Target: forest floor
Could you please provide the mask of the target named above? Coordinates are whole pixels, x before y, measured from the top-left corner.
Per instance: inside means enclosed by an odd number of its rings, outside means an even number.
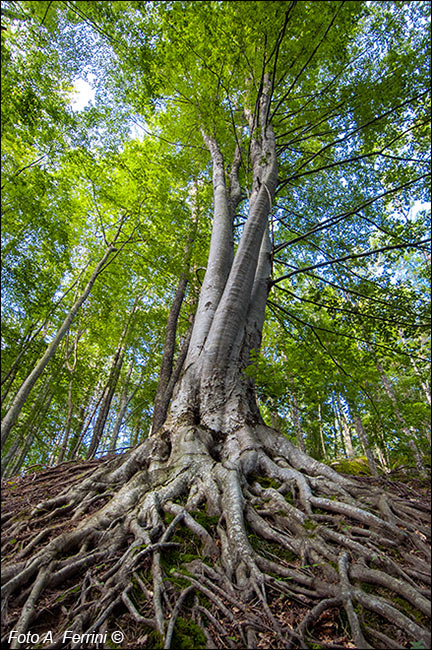
[[[102,463],[113,457],[111,455],[88,461],[66,462],[56,467],[50,468],[35,466],[29,469],[25,474],[2,481],[1,507],[4,521],[19,514],[24,521],[39,503],[52,498],[80,481]],[[424,512],[430,511],[431,488],[428,481],[419,479],[412,468],[405,468],[374,480],[371,476],[356,476],[356,481],[388,491],[406,501],[407,506],[419,507]],[[76,578],[64,582],[44,593],[38,605],[40,612],[33,630],[41,636],[48,630],[53,630],[53,636],[59,638],[63,628],[69,596],[76,590]],[[346,629],[340,606],[336,605],[333,609],[328,608],[314,621],[311,636],[315,642],[310,648],[355,648]],[[308,600],[300,595],[290,600],[283,592],[272,594],[271,610],[275,620],[281,625],[296,628],[306,619],[312,608]],[[163,646],[155,645],[150,634],[143,633],[143,628],[139,621],[135,621],[127,611],[115,613],[117,627],[124,635],[122,646],[105,643],[93,647],[152,648]],[[30,524],[26,527],[21,527],[18,535],[12,539],[5,539],[3,558],[8,561],[34,538],[35,528]],[[243,648],[234,624],[231,629],[225,620],[222,633],[215,618],[211,635],[218,640],[217,648]],[[232,611],[236,617],[249,616],[256,618],[263,617],[261,602],[250,602],[247,607],[249,611],[242,611],[220,593],[220,599],[228,611]],[[198,642],[202,648],[203,640],[191,637],[189,628],[182,636],[181,623],[183,619],[179,618],[178,630],[172,647],[194,648]],[[400,629],[389,625],[385,631],[387,635],[397,640],[402,648],[424,648],[423,643],[411,644]],[[17,617],[27,594],[25,589],[10,603],[7,615],[9,620]],[[274,637],[271,630],[264,625],[259,635],[258,648],[274,648]],[[67,516],[55,526],[55,535],[66,533],[75,525]],[[96,500],[93,507],[86,512],[87,517],[101,505]],[[2,632],[2,647],[8,646],[6,633]],[[45,542],[54,534],[54,530],[45,536]],[[101,578],[105,567],[101,563],[100,570]],[[52,527],[52,523],[46,522],[46,528]],[[47,644],[35,647],[51,647]],[[63,647],[53,643],[52,647]],[[42,525],[39,532],[45,531]],[[91,577],[97,580],[97,574]]]

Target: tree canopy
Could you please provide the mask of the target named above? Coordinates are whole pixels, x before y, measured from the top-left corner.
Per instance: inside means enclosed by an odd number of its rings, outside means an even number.
[[[179,274],[186,273],[190,285],[179,323],[178,346],[193,315],[206,261],[212,201],[208,152],[201,134],[203,130],[215,137],[225,160],[232,160],[239,147],[239,184],[245,188],[252,173],[247,154],[257,123],[256,94],[267,70],[270,80],[268,109],[277,144],[279,179],[271,215],[272,277],[263,348],[247,371],[257,381],[263,406],[286,422],[288,436],[293,430],[288,386],[291,377],[298,389],[307,447],[319,453],[312,432],[319,405],[330,436],[328,454],[343,455],[335,425],[334,394],[339,395],[343,409],[357,409],[386,458],[405,449],[406,437],[392,417],[392,408],[375,366],[379,361],[392,379],[400,406],[423,447],[425,443],[429,316],[426,289],[429,280],[428,169],[428,3],[416,2],[301,2],[158,2],[86,3],[5,2],[2,16],[3,158],[3,379],[6,389],[4,408],[50,341],[94,264],[121,223],[121,252],[93,288],[67,338],[76,338],[76,356],[88,369],[75,373],[74,421],[78,419],[78,404],[100,389],[100,368],[108,368],[134,300],[140,303],[127,355],[134,364],[131,376],[141,384],[125,415],[121,447],[148,434],[166,314]],[[62,419],[68,382],[65,355],[72,353],[64,340],[54,360],[60,370],[48,414],[58,408],[57,416],[26,453],[27,464],[45,461]],[[78,113],[71,103],[76,79],[91,79],[97,98]],[[244,227],[248,197],[243,194],[237,209],[233,238],[238,242]],[[30,412],[42,384],[42,378],[26,402],[16,435]],[[120,380],[111,410],[113,429],[121,391]],[[185,248],[193,240],[185,269]]]

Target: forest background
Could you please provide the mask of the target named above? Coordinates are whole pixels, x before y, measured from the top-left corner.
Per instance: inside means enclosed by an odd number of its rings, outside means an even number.
[[[430,329],[429,58],[429,2],[24,2],[2,2],[2,472],[10,487],[20,474],[134,449],[160,430],[168,414],[174,387],[178,387],[206,280],[209,249],[218,208],[217,169],[226,160],[225,179],[231,193],[233,251],[238,251],[260,184],[268,195],[268,244],[270,271],[264,323],[255,344],[237,366],[247,386],[254,386],[262,422],[312,458],[347,474],[401,478],[401,470],[413,470],[412,476],[426,477],[430,466]],[[255,168],[256,130],[270,124],[278,168],[276,188],[267,187]],[[74,98],[84,82],[94,98],[79,109]],[[271,155],[262,151],[259,165],[265,169]],[[156,629],[162,636],[167,632],[160,620]]]

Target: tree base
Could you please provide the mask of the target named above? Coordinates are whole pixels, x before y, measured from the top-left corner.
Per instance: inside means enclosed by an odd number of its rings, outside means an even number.
[[[30,631],[42,638],[50,630],[54,640],[41,648],[95,647],[95,635],[120,629],[126,637],[118,647],[175,648],[353,648],[405,648],[418,641],[430,648],[429,510],[412,490],[408,497],[399,495],[384,478],[366,481],[341,475],[298,450],[280,434],[263,425],[241,427],[221,441],[204,429],[187,423],[167,422],[161,432],[125,455],[77,464],[66,464],[17,481],[19,499],[8,480],[4,515],[3,624],[2,641],[7,648],[36,647],[35,643],[19,642],[17,637]],[[31,480],[33,499],[63,487],[56,496],[28,505],[26,494]],[[62,641],[64,631],[91,635],[74,646],[73,640]]]

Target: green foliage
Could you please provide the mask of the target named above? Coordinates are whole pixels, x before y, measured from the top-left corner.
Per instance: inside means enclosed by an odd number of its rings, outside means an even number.
[[[135,298],[139,305],[128,332],[125,356],[99,450],[108,447],[124,392],[127,402],[117,447],[138,443],[149,430],[168,310],[181,272],[188,274],[189,288],[179,322],[178,351],[195,311],[209,245],[212,210],[211,168],[200,129],[216,136],[228,170],[237,144],[243,149],[239,177],[244,197],[236,215],[235,243],[241,238],[251,184],[249,156],[252,135],[246,114],[253,113],[264,72],[273,82],[269,119],[276,135],[280,181],[271,220],[273,279],[261,349],[253,352],[243,373],[255,385],[263,417],[296,444],[300,427],[308,453],[350,473],[369,473],[353,416],[359,415],[370,447],[384,469],[414,462],[406,431],[413,431],[422,454],[427,454],[429,339],[430,305],[426,298],[430,277],[423,242],[429,237],[427,178],[430,142],[427,93],[429,69],[428,3],[298,3],[292,7],[280,2],[102,2],[58,3],[24,1],[6,3],[2,21],[2,372],[3,412],[54,336],[80,290],[121,222],[121,250],[96,284],[71,329],[69,337],[24,406],[21,417],[3,452],[6,456],[16,444],[25,464],[46,463],[67,429],[70,385],[73,407],[69,422],[69,456],[90,421],[77,455],[85,455],[92,431],[91,414],[105,385]],[[74,110],[71,101],[77,79],[91,81],[95,100],[81,111]],[[393,385],[400,418],[377,370],[379,361]],[[353,444],[354,461],[345,461],[344,424]],[[185,268],[185,246],[195,233],[189,268]],[[70,373],[72,341],[78,336],[75,370]]]

